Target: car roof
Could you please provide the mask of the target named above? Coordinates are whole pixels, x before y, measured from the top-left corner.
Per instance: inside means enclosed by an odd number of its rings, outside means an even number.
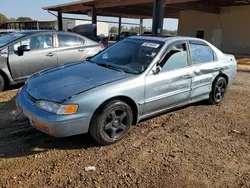
[[[53,32],[53,30],[27,30],[25,31],[20,31],[18,32],[24,34],[28,35],[37,33],[46,32]]]
[[[27,30],[23,31],[19,31],[18,33],[25,34],[26,35],[30,35],[40,33],[52,32],[57,33],[69,33],[78,34],[76,33],[63,31],[53,30]]]
[[[197,38],[192,37],[178,36],[165,36],[163,35],[159,36],[147,35],[149,36],[146,35],[142,36],[132,36],[127,38],[134,39],[146,40],[157,41],[163,42],[172,41],[185,40],[189,40],[204,41],[204,40]]]

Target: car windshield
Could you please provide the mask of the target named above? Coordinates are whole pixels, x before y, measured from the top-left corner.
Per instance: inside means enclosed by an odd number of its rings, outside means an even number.
[[[17,39],[22,37],[26,35],[22,33],[12,33],[10,34],[5,35],[1,37],[0,38],[0,47],[2,47],[8,44],[13,41],[17,40]]]
[[[105,50],[101,52],[92,58],[91,59],[90,61],[97,64],[105,67],[132,74],[139,74],[145,71],[159,51],[164,43],[159,41],[153,41],[137,39],[126,39],[124,40],[119,42],[111,46]]]

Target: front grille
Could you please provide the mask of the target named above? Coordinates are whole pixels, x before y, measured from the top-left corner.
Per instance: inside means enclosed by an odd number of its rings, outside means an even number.
[[[26,90],[25,93],[25,97],[30,104],[35,105],[37,101],[37,99],[36,99],[30,95]]]

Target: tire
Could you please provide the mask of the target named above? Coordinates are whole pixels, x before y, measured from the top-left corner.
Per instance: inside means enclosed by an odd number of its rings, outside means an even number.
[[[209,103],[213,105],[217,105],[217,104],[221,103],[221,102],[223,99],[226,92],[228,82],[227,84],[227,82],[225,78],[223,77],[217,77],[214,82],[213,85],[212,91],[209,96]]]
[[[130,106],[127,104],[121,101],[116,100],[107,103],[103,105],[100,109],[97,110],[92,119],[90,124],[90,128],[89,130],[91,135],[96,141],[102,145],[110,145],[115,143],[119,141],[124,138],[131,126],[133,122],[133,114]]]
[[[4,91],[6,85],[4,77],[0,74],[0,92]]]

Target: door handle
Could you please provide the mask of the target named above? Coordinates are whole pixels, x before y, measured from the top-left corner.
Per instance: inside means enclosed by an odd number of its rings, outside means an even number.
[[[82,48],[77,50],[80,52],[82,52],[86,50],[85,48]]]
[[[198,68],[197,67],[194,71],[195,74],[200,74],[201,72],[202,71]]]
[[[55,53],[47,53],[46,56],[51,57],[55,55]]]
[[[182,78],[191,78],[193,76],[189,73],[188,73],[184,75],[182,75]]]

